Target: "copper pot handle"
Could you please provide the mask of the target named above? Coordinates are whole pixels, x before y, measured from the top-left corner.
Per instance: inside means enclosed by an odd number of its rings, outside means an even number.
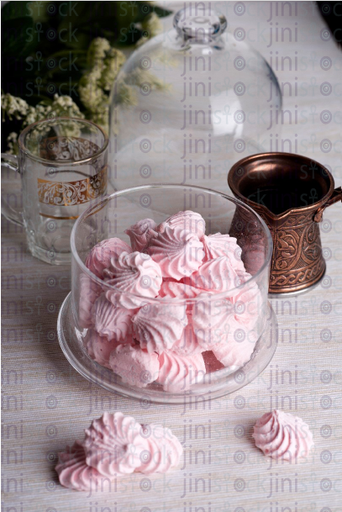
[[[340,199],[342,202],[342,191],[341,187],[335,188],[331,196],[327,202],[317,210],[314,216],[314,221],[317,222],[321,222],[322,220],[324,210],[331,205],[339,201]]]

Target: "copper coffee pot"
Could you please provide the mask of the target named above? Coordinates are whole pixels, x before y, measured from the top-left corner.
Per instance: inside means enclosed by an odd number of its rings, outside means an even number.
[[[236,197],[253,208],[263,218],[270,230],[273,240],[273,250],[269,291],[274,294],[297,293],[314,285],[324,276],[326,265],[323,257],[318,223],[321,222],[324,209],[342,199],[341,187],[334,189],[334,180],[331,174],[324,166],[309,158],[293,154],[274,152],[253,155],[239,160],[230,170],[228,176],[228,184]],[[239,222],[232,223],[232,234]],[[237,209],[236,216],[240,214]]]

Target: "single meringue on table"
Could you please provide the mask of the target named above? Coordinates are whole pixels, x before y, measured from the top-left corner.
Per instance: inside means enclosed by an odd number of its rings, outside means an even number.
[[[289,413],[277,410],[273,410],[259,418],[254,427],[254,432],[252,435],[255,441],[255,445],[263,451],[264,455],[277,459],[287,460],[291,463],[296,463],[299,458],[306,458],[313,445],[313,437],[308,425],[300,418]]]
[[[147,425],[142,425],[140,433],[146,439],[147,445],[146,449],[139,455],[142,463],[136,471],[149,475],[155,473],[166,473],[170,469],[178,466],[183,452],[183,448],[177,437],[172,434],[171,430],[161,425],[151,424]]]
[[[84,448],[79,441],[76,441],[72,447],[67,446],[65,452],[59,452],[58,455],[59,460],[57,465],[55,467],[61,485],[68,488],[79,491],[87,491],[96,488],[102,477],[97,470],[87,465]]]
[[[109,478],[131,474],[141,465],[141,460],[140,456],[146,447],[146,441],[140,434],[141,425],[132,417],[128,416],[124,416],[120,411],[114,414],[104,413],[100,419],[94,420],[89,428],[85,430],[85,438],[83,444],[86,456],[86,461],[87,465],[97,470],[100,474]]]
[[[71,448],[67,446],[65,451],[59,453],[59,460],[55,468],[58,474],[60,483],[65,487],[79,491],[96,491],[103,490],[103,484],[108,484],[117,477],[124,477],[135,472],[140,472],[144,474],[165,473],[179,465],[183,450],[182,446],[177,437],[173,435],[170,429],[160,425],[150,424],[140,424],[133,417],[125,416],[120,412],[112,413],[105,412],[101,418],[92,421],[91,426],[86,430],[83,442],[76,441]]]

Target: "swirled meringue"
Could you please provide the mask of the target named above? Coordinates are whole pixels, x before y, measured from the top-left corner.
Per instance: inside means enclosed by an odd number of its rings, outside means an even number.
[[[243,365],[250,360],[254,350],[255,344],[258,338],[257,330],[251,330],[238,324],[232,316],[229,322],[229,331],[224,340],[211,347],[211,349],[218,361],[219,361],[226,367],[235,368]]]
[[[228,291],[240,285],[241,284],[241,280],[231,264],[230,260],[226,256],[222,256],[202,264],[199,269],[190,276],[186,281],[187,284],[196,288],[213,291],[217,293]]]
[[[163,304],[161,303],[157,305],[148,304],[144,305],[132,319],[133,328],[135,337],[140,342],[140,346],[145,349],[150,353],[156,352],[161,353],[165,350],[171,349],[176,342],[181,338],[184,328],[187,323],[186,309],[186,305],[179,305]]]
[[[159,297],[163,298],[170,297],[170,298],[185,299],[194,298],[201,293],[203,293],[203,290],[198,289],[187,284],[183,282],[176,281],[167,279],[164,279],[159,292]]]
[[[118,343],[113,340],[108,340],[108,338],[104,336],[100,336],[95,330],[89,329],[85,337],[84,342],[88,355],[94,360],[98,363],[108,368],[111,368],[109,361],[111,352],[117,347]]]
[[[149,475],[155,473],[164,473],[179,465],[180,459],[183,453],[183,448],[177,437],[173,435],[170,429],[166,428],[161,425],[150,424],[148,425],[142,425],[140,433],[147,443],[146,449],[140,454],[142,464],[136,471]]]
[[[190,232],[177,225],[173,228],[166,224],[164,231],[159,233],[157,237],[151,239],[146,251],[160,266],[163,278],[173,278],[179,280],[187,276],[189,276],[199,268],[204,257],[203,245],[196,234]]]
[[[313,445],[313,437],[307,424],[300,418],[289,413],[277,410],[266,413],[255,423],[253,436],[256,446],[262,450],[265,455],[273,458],[286,460],[292,463],[296,463],[298,458],[307,457],[310,450]]]
[[[92,313],[93,306],[96,300],[102,292],[102,288],[99,284],[92,280],[89,276],[85,274],[81,274],[79,278],[80,289],[79,292],[79,309],[78,307],[79,315],[79,324],[81,328],[88,328],[92,327],[94,323],[94,319]]]
[[[94,317],[94,327],[100,336],[106,336],[110,340],[122,343],[126,341],[131,341],[132,337],[132,324],[131,320],[134,312],[134,310],[122,307],[117,304],[113,305],[111,301],[108,301],[104,293],[95,301],[92,312]]]
[[[147,246],[150,240],[158,234],[156,230],[157,226],[154,220],[147,218],[137,222],[124,232],[129,236],[133,252],[134,251],[138,251],[142,252]]]
[[[252,329],[254,326],[259,316],[263,306],[263,299],[258,285],[254,282],[246,283],[252,276],[246,272],[238,272],[238,275],[241,281],[246,286],[236,289],[229,299],[233,306],[234,319],[240,324],[244,326],[248,329]]]
[[[188,324],[184,329],[182,335],[180,339],[176,341],[172,348],[172,351],[180,355],[189,356],[193,354],[201,353],[205,350],[200,344],[197,337],[194,332],[194,328],[191,320],[191,316],[189,316],[188,319],[189,320]]]
[[[193,354],[189,357],[172,352],[163,352],[159,357],[160,368],[157,382],[163,385],[163,389],[170,392],[179,393],[186,391],[194,384],[201,382],[206,372],[204,361],[201,354]]]
[[[101,418],[93,420],[89,429],[85,429],[85,437],[83,442],[76,441],[71,448],[67,446],[64,452],[59,453],[59,460],[55,468],[62,486],[79,491],[102,490],[103,484],[110,485],[110,481],[117,477],[121,477],[138,471],[144,474],[165,473],[179,464],[183,451],[182,446],[177,437],[172,434],[171,430],[160,425],[150,424],[140,425],[133,417],[125,416],[120,412],[112,413],[104,412]]]
[[[192,308],[192,323],[197,342],[201,346],[203,350],[212,350],[216,344],[225,342],[228,336],[230,329],[230,323],[232,316],[233,305],[227,300],[223,299],[217,299],[215,295],[209,296],[206,294],[198,295],[198,299],[203,299],[196,301]]]
[[[239,269],[244,271],[245,269],[244,265],[241,259],[242,250],[237,243],[237,239],[227,234],[216,233],[206,236],[205,234],[202,240],[205,252],[205,261],[208,261],[224,256],[229,260],[232,266],[235,270]]]
[[[122,240],[118,238],[111,238],[102,241],[92,248],[86,260],[85,264],[89,270],[95,274],[98,277],[102,279],[104,276],[103,271],[110,267],[112,258],[118,259],[119,255],[123,252],[132,252],[131,247],[127,243]]]
[[[97,486],[101,476],[96,469],[88,466],[86,462],[86,458],[84,449],[82,445],[79,441],[76,441],[72,447],[67,446],[65,452],[59,452],[58,455],[59,461],[55,468],[59,478],[60,484],[67,488],[73,489],[79,491],[87,491]]]
[[[157,379],[159,372],[159,363],[158,356],[155,352],[149,353],[143,350],[138,346],[125,345],[118,345],[111,353],[109,363],[112,371],[122,377],[122,381],[131,385],[139,387],[144,387],[148,384],[153,382]]]
[[[82,444],[84,448],[86,456],[86,463],[95,469],[102,475],[109,478],[130,474],[141,465],[141,453],[146,447],[146,442],[140,434],[141,425],[132,417],[125,416],[120,412],[112,414],[105,412],[101,418],[93,421],[89,429],[85,430],[85,438]]]
[[[162,275],[160,267],[148,254],[137,252],[129,253],[123,252],[117,261],[111,260],[111,269],[104,271],[106,277],[106,283],[118,289],[119,293],[111,290],[107,291],[106,296],[114,305],[118,302],[122,306],[132,310],[142,305],[141,297],[146,297],[153,298],[157,296],[162,283]],[[126,293],[135,295],[136,297],[127,295]]]
[[[171,216],[163,223],[158,226],[157,230],[161,232],[165,230],[166,225],[170,226],[171,228],[180,227],[188,232],[190,232],[196,235],[201,239],[204,235],[206,227],[205,221],[202,216],[198,213],[190,210],[181,211]]]

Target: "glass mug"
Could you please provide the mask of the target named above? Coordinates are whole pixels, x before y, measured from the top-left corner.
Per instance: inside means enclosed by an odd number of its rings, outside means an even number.
[[[23,211],[16,211],[2,198],[2,214],[9,220],[24,227],[26,231],[28,246],[33,256],[51,264],[63,264],[71,261],[70,244],[70,234],[75,221],[84,210],[88,208],[90,202],[101,198],[107,191],[108,137],[101,128],[89,121],[72,118],[55,118],[37,122],[25,128],[19,137],[19,157],[2,153],[3,165],[21,175]]]

